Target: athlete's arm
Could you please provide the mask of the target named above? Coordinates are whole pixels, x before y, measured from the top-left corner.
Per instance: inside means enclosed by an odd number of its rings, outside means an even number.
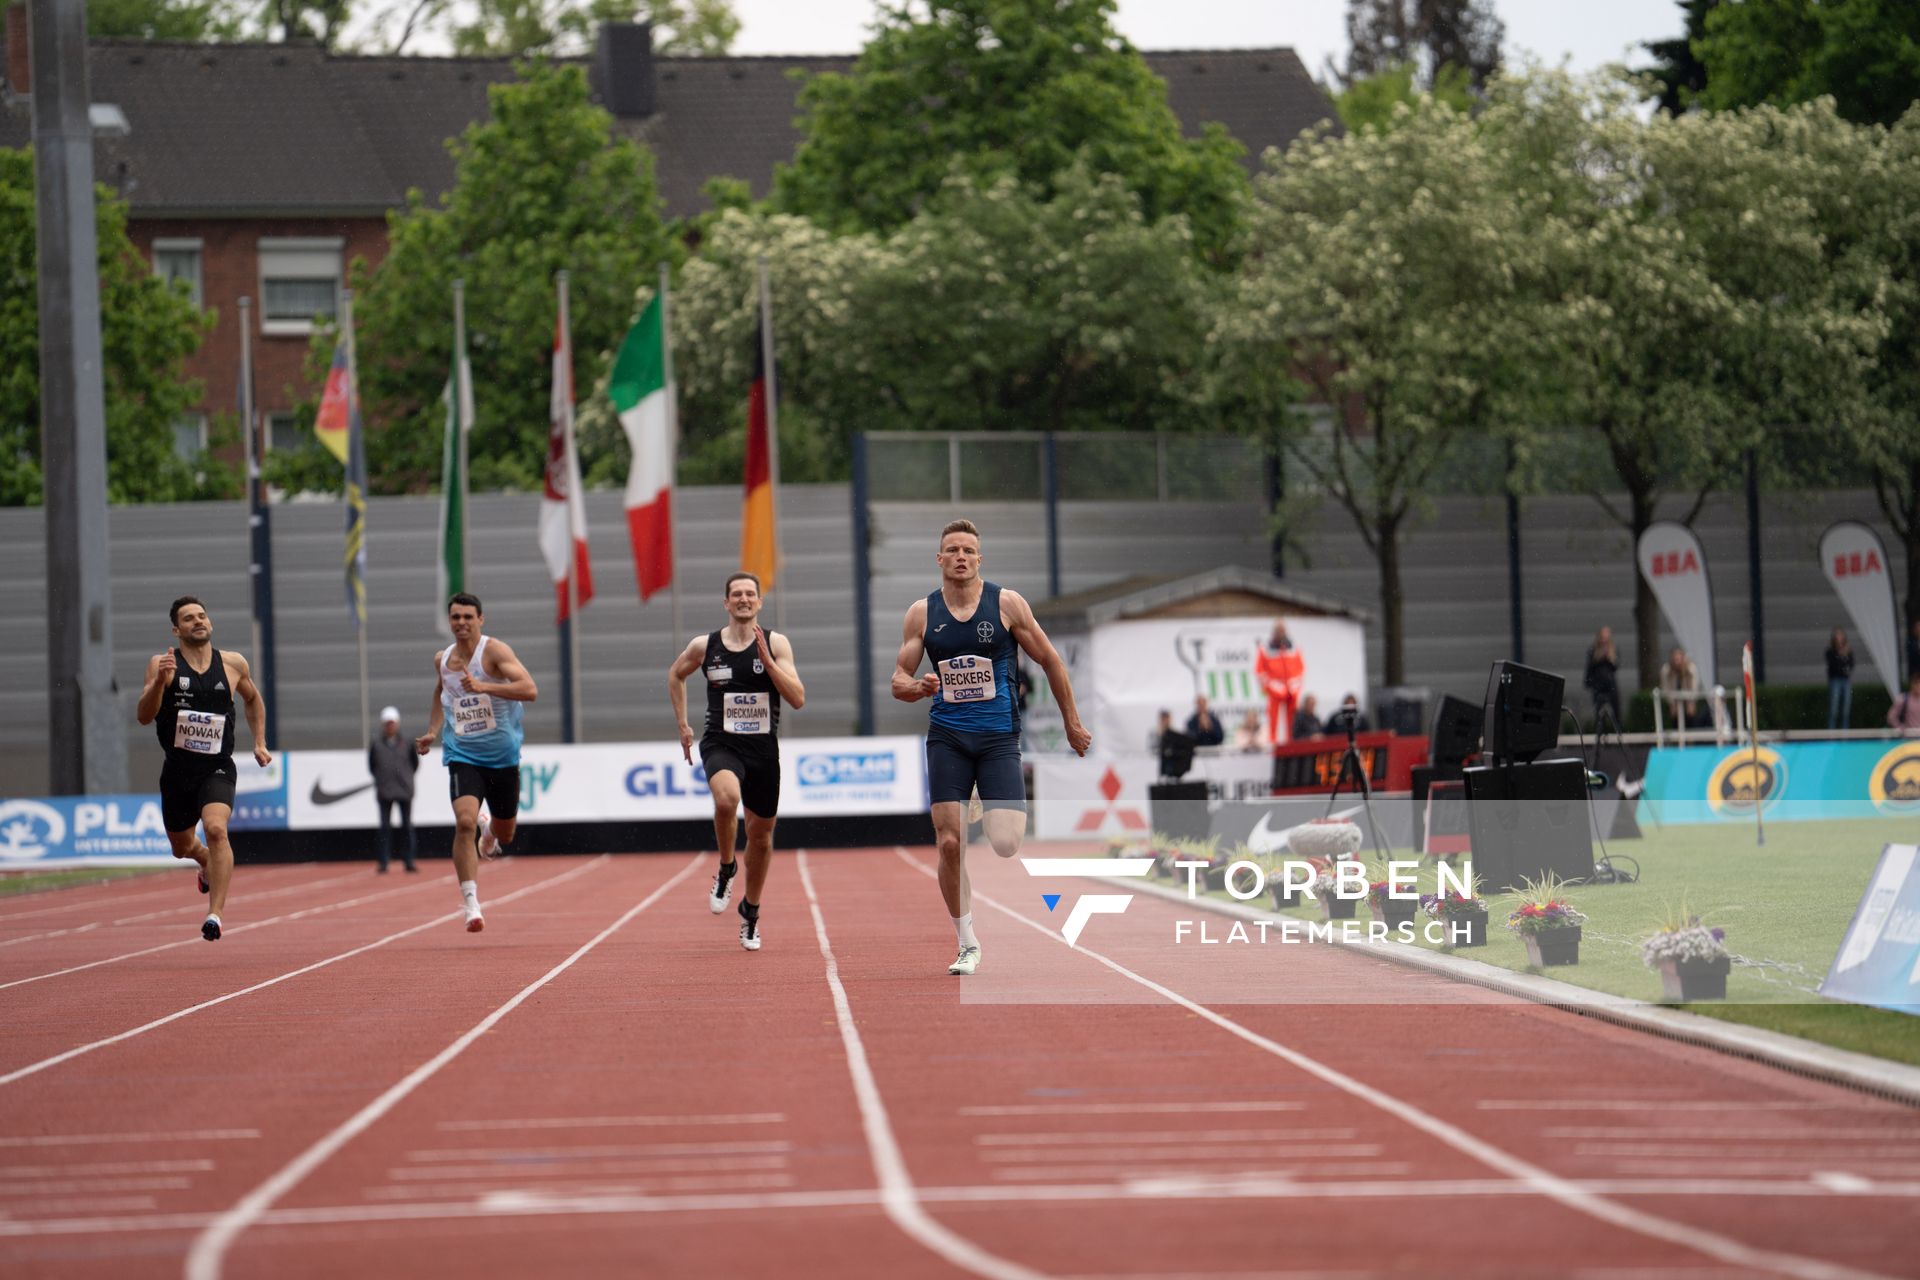
[[[491,641],[484,656],[491,669],[488,673],[505,684],[492,683],[482,686],[473,683],[470,671],[463,679],[468,692],[484,692],[494,697],[513,701],[532,702],[537,700],[537,685],[508,645],[496,639]]]
[[[676,658],[669,668],[669,696],[685,759],[691,764],[691,751],[694,735],[687,718],[685,681],[699,668],[705,658],[707,636],[696,636]]]
[[[896,669],[891,678],[891,694],[897,701],[912,702],[935,696],[940,688],[938,675],[931,672],[921,678],[913,675],[924,655],[924,633],[926,622],[926,600],[917,600],[906,612],[903,628],[903,642],[896,660]]]
[[[434,680],[426,732],[415,739],[416,754],[424,755],[429,752],[437,739],[443,722],[443,708],[441,702],[441,680],[440,659],[437,653],[433,656]]]
[[[271,764],[272,758],[266,744],[266,722],[264,700],[251,677],[250,667],[245,658],[239,654],[223,651],[223,659],[232,662],[238,670],[238,676],[233,681],[233,686],[243,701],[246,717],[254,746],[253,754],[257,764],[264,768]]]
[[[804,706],[805,698],[804,686],[797,673],[790,643],[785,635],[774,635],[770,641],[766,632],[755,623],[756,642],[770,679],[786,704],[796,711]]]
[[[1084,756],[1091,743],[1091,735],[1079,719],[1066,665],[1036,620],[1028,603],[1015,591],[1003,588],[1000,596],[1002,620],[1026,655],[1044,671],[1064,722],[1068,742],[1078,755]]]
[[[176,665],[173,652],[170,648],[166,653],[156,655],[149,660],[145,684],[136,707],[137,722],[143,726],[152,723],[158,714],[167,684],[172,680]]]

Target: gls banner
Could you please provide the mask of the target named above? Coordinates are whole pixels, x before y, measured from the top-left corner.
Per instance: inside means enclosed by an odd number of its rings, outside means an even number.
[[[1858,522],[1844,520],[1829,527],[1821,537],[1819,551],[1823,573],[1848,612],[1861,643],[1865,646],[1886,688],[1897,697],[1904,687],[1900,678],[1900,629],[1896,617],[1894,593],[1885,546],[1872,528]]]
[[[1705,553],[1696,535],[1686,526],[1670,521],[1655,521],[1642,533],[1637,550],[1638,570],[1648,582],[1678,642],[1696,666],[1702,689],[1711,689],[1717,681],[1712,594]]]

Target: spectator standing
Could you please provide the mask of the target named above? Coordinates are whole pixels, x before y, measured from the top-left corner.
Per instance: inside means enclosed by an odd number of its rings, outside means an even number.
[[[1602,708],[1610,708],[1616,729],[1623,726],[1624,718],[1620,702],[1617,679],[1618,655],[1610,627],[1602,626],[1587,654],[1583,683],[1591,695],[1597,732],[1599,728]]]
[[[1670,707],[1687,727],[1707,727],[1711,722],[1702,704],[1697,700],[1700,690],[1697,666],[1680,646],[1671,650],[1668,662],[1663,666],[1660,677],[1660,687]],[[1672,695],[1696,694],[1682,702]]]
[[[418,755],[414,742],[402,736],[400,729],[400,711],[390,705],[381,711],[381,732],[369,743],[368,766],[373,780],[379,816],[378,873],[389,872],[392,841],[390,825],[390,808],[397,809],[399,825],[404,835],[404,864],[406,872],[417,873],[417,843],[411,816],[411,806],[414,797]]]
[[[1192,738],[1196,746],[1207,747],[1220,746],[1225,740],[1225,728],[1209,708],[1207,699],[1204,695],[1196,696],[1194,713],[1187,720],[1185,730],[1188,736]]]
[[[1836,627],[1825,655],[1829,693],[1828,729],[1850,729],[1850,687],[1855,658],[1844,629]]]
[[[1314,694],[1306,694],[1302,700],[1301,707],[1291,727],[1291,740],[1297,740],[1321,736],[1324,732],[1324,726],[1317,714],[1317,700]]]
[[[1165,735],[1173,730],[1170,711],[1162,708],[1158,713],[1155,726],[1148,735],[1147,751],[1151,754],[1156,754],[1160,751]]]
[[[1262,733],[1262,725],[1260,712],[1249,709],[1235,729],[1233,737],[1233,749],[1240,752],[1258,752],[1266,743]]]
[[[1908,691],[1895,700],[1888,713],[1887,723],[1907,736],[1920,736],[1920,674],[1910,680]]]

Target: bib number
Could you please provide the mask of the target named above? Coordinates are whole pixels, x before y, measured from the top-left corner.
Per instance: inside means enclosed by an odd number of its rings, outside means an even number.
[[[990,658],[977,655],[961,655],[938,663],[942,699],[951,704],[966,704],[992,701],[996,695],[996,684],[993,663]]]
[[[726,733],[763,735],[771,733],[771,697],[765,692],[726,694],[722,701],[722,728]]]
[[[466,737],[493,731],[497,726],[492,697],[484,693],[461,693],[452,695],[453,729],[456,737]]]
[[[226,718],[223,714],[182,710],[177,713],[174,748],[198,754],[221,755],[224,739]]]

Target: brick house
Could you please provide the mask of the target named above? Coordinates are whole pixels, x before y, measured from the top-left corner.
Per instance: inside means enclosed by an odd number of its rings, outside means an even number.
[[[89,53],[91,101],[117,105],[129,124],[124,135],[96,139],[94,176],[128,201],[130,237],[161,275],[183,279],[219,319],[186,369],[205,383],[204,411],[179,427],[181,447],[189,452],[205,439],[207,416],[234,404],[239,358],[237,299],[254,299],[255,383],[271,447],[294,444],[294,404],[312,394],[303,369],[314,317],[335,311],[346,266],[357,255],[377,264],[386,250],[386,214],[403,205],[409,188],[442,194],[455,176],[444,142],[487,114],[487,87],[514,79],[512,59],[332,55],[310,44],[199,44],[96,41]],[[654,55],[646,25],[603,27],[592,55],[583,59],[597,101],[613,115],[617,132],[651,147],[667,217],[688,216],[705,207],[701,187],[714,175],[744,179],[757,197],[767,194],[775,165],[791,158],[798,141],[795,72],[847,71],[853,57],[673,57]],[[1147,52],[1148,63],[1168,83],[1170,104],[1190,135],[1218,122],[1246,147],[1248,165],[1330,115],[1330,105],[1291,48]],[[24,26],[10,23],[0,147],[25,147],[32,131],[25,96]]]

